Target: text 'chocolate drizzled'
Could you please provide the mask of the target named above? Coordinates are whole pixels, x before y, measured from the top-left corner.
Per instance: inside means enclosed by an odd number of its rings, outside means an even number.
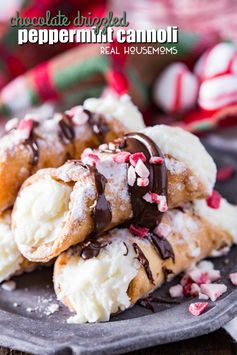
[[[162,153],[155,143],[147,136],[141,133],[128,133],[121,141],[120,148],[131,153],[141,152],[145,155],[146,159],[144,163],[149,171],[149,182],[148,186],[142,187],[135,184],[129,187],[133,212],[133,217],[131,222],[133,224],[151,229],[154,229],[161,220],[162,214],[158,209],[157,204],[152,204],[144,200],[143,197],[147,192],[152,192],[161,195],[167,196],[167,173],[165,163],[158,165],[149,163],[151,157],[163,157]]]

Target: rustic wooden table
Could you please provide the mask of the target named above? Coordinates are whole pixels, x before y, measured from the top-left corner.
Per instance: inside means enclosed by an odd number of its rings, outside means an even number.
[[[129,355],[237,355],[237,344],[231,338],[224,330],[219,330],[215,332],[208,335],[203,336],[192,339],[164,345],[154,347],[142,350],[129,353]],[[26,353],[21,352],[4,348],[0,348],[0,355],[26,355]],[[60,354],[63,355],[69,355],[68,354]]]

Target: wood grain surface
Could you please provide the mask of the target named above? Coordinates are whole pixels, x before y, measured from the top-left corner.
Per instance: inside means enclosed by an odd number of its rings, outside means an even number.
[[[129,355],[237,355],[237,345],[227,333],[223,330],[219,330],[215,332],[204,336],[203,336],[174,343],[167,344],[137,351],[129,353]],[[29,354],[22,352],[8,349],[0,347],[0,355],[27,355]]]

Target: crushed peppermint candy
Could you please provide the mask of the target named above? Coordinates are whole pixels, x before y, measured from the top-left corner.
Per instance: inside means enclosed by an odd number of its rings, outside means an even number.
[[[200,288],[198,284],[196,283],[192,283],[191,286],[190,292],[191,296],[196,297],[194,296],[198,296],[200,292]]]
[[[235,172],[235,168],[232,166],[231,165],[218,169],[217,174],[216,180],[219,182],[224,182],[229,180],[230,179],[231,179]]]
[[[10,291],[10,292],[15,290],[16,288],[16,282],[14,281],[7,281],[3,283],[2,283],[1,287],[6,291]]]
[[[146,158],[143,152],[136,152],[138,153],[131,154],[129,160],[131,165],[133,165],[135,167],[138,161],[138,160],[142,160],[140,161],[145,162],[146,160]]]
[[[158,236],[161,237],[167,238],[170,233],[171,233],[172,229],[170,226],[171,225],[166,224],[161,222],[154,230],[153,232]]]
[[[233,273],[230,273],[229,276],[230,279],[232,284],[236,286],[237,286],[237,272]]]
[[[200,287],[201,293],[202,293],[208,296],[211,300],[212,301],[216,301],[217,297],[218,298],[227,291],[227,289],[226,285],[222,284],[202,284]]]
[[[89,118],[88,114],[84,111],[83,106],[79,106],[81,105],[77,106],[76,106],[67,111],[66,112],[66,113],[72,120],[75,125],[82,125],[86,123],[89,119]]]
[[[95,166],[97,161],[101,160],[100,159],[98,155],[94,153],[92,149],[90,148],[86,148],[83,152],[81,156],[81,159],[84,164],[89,164],[87,165]]]
[[[149,185],[149,179],[147,178],[138,178],[137,181],[137,185],[141,187],[145,187]]]
[[[182,285],[178,284],[169,288],[169,293],[172,298],[181,297],[183,297],[183,289]]]
[[[142,178],[148,178],[150,174],[149,170],[148,169],[144,163],[141,159],[138,159],[138,160],[135,166],[135,170],[138,175]]]
[[[192,315],[197,316],[198,316],[204,312],[208,306],[208,302],[198,302],[194,303],[191,303],[189,306],[189,311]]]
[[[149,229],[144,227],[139,227],[132,224],[131,224],[129,228],[129,232],[134,235],[140,237],[146,237],[149,233]]]
[[[153,203],[158,203],[156,204],[160,203],[160,195],[156,194],[157,193],[147,192],[143,197],[143,198],[146,202]]]
[[[206,200],[208,207],[212,208],[213,209],[219,209],[221,201],[221,196],[218,192],[214,190],[211,196],[208,198]]]
[[[156,156],[152,156],[149,161],[150,164],[158,165],[162,165],[164,161],[164,158]]]
[[[136,179],[136,175],[135,168],[131,165],[128,169],[128,185],[130,186],[134,186]]]
[[[210,298],[208,296],[200,292],[199,291],[198,298],[199,299],[203,300],[207,300]]]
[[[156,203],[158,206],[158,210],[161,212],[166,212],[168,209],[167,201],[166,196],[162,195],[159,195],[155,193],[149,192],[143,196],[143,199],[149,203]]]
[[[125,163],[129,161],[129,156],[130,158],[131,153],[123,151],[119,153],[114,156],[113,157],[113,161],[117,163]]]

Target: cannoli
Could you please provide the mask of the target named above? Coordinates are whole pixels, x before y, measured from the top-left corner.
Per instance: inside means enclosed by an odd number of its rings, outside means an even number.
[[[181,272],[191,267],[201,259],[212,255],[213,251],[221,249],[237,241],[237,207],[230,205],[223,198],[218,209],[213,209],[207,206],[205,201],[190,204],[182,209],[176,209],[166,212],[158,228],[152,232],[146,233],[143,229],[137,230],[132,226],[128,229],[115,229],[97,239],[92,239],[71,248],[57,258],[54,271],[54,285],[58,299],[77,315],[70,318],[69,322],[75,323],[108,321],[111,315],[124,310],[134,305],[138,300],[146,297],[165,282]]]
[[[12,276],[26,271],[30,271],[34,268],[34,264],[30,262],[22,256],[16,245],[11,227],[11,210],[7,210],[1,215],[0,220],[0,282],[8,279]]]
[[[207,196],[212,190],[216,175],[216,168],[212,159],[197,138],[184,130],[161,125],[144,130],[145,133],[134,133],[128,134],[114,143],[105,144],[95,151],[88,149],[82,154],[82,161],[70,161],[57,169],[42,169],[36,174],[27,179],[18,195],[14,208],[13,217],[13,225],[16,243],[24,256],[31,261],[46,262],[71,246],[83,241],[92,233],[99,234],[118,225],[132,220],[133,224],[150,228],[155,228],[162,215],[167,209],[167,197],[169,209],[188,201]]]
[[[0,140],[0,213],[13,205],[18,191],[23,182],[31,175],[42,168],[53,167],[57,167],[61,165],[69,158],[78,159],[82,151],[87,147],[98,147],[102,142],[107,142],[120,136],[129,128],[140,129],[144,127],[143,119],[137,108],[133,105],[128,96],[124,96],[120,98],[112,97],[85,101],[84,106],[79,106],[67,111],[63,114],[56,114],[53,118],[41,121],[36,118],[32,118],[28,115],[22,122],[15,119],[9,121],[6,126],[7,133]]]

